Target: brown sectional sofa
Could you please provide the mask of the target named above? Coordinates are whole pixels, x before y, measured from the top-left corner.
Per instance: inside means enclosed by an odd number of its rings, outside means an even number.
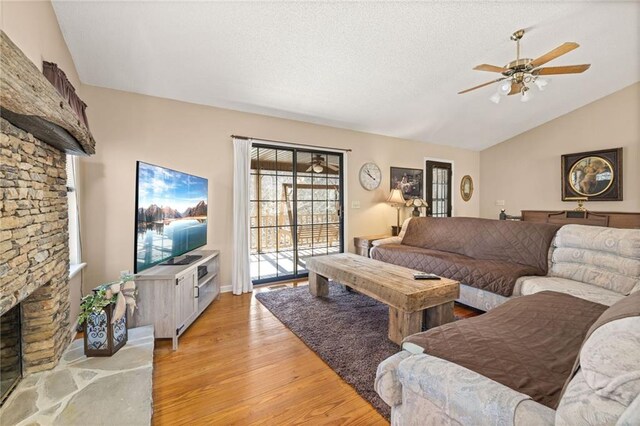
[[[459,303],[488,311],[515,297],[532,294],[547,290],[565,293],[608,306],[633,292],[640,291],[640,230],[569,224],[561,226],[524,222],[509,222],[493,220],[465,218],[413,218],[404,224],[401,236],[376,241],[370,255],[376,259],[456,279],[461,282]],[[550,246],[547,240],[553,231]]]
[[[564,224],[553,236],[549,249],[545,275],[525,275],[517,278],[509,296],[492,293],[492,286],[474,287],[480,282],[471,270],[460,274],[462,302],[474,306],[474,301],[491,302],[477,307],[490,311],[483,315],[454,322],[408,337],[403,341],[402,350],[381,363],[377,370],[376,391],[392,408],[391,421],[392,425],[482,425],[486,424],[539,425],[638,425],[640,416],[640,230]],[[412,244],[419,240],[444,250],[457,250],[458,237],[453,241],[446,241],[441,229],[461,223],[460,230],[475,222],[481,230],[482,222],[456,218],[437,220],[418,220],[419,226],[406,226],[406,233],[402,238],[388,239],[372,249],[372,257],[392,259],[395,252],[399,262],[414,257],[415,265],[427,265],[425,258],[432,257],[433,246],[419,251]],[[508,256],[508,246],[518,247],[510,241],[491,253]],[[494,245],[501,244],[492,235],[486,238]],[[478,234],[471,231],[466,238],[478,238]],[[542,241],[537,237],[530,244]]]
[[[371,258],[435,274],[460,281],[466,285],[506,297],[511,296],[518,278],[524,276],[543,276],[547,274],[549,248],[559,226],[541,223],[503,221],[474,218],[445,218],[419,217],[411,220],[401,242],[379,245],[372,249]]]

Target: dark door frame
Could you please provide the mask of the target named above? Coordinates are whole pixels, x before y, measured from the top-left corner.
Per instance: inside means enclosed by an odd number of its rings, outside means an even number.
[[[427,215],[431,217],[433,200],[433,169],[436,168],[444,169],[448,170],[448,177],[447,200],[448,201],[447,208],[447,217],[451,217],[453,212],[452,188],[453,186],[453,162],[442,160],[435,160],[425,159],[425,199],[429,205],[427,209]]]

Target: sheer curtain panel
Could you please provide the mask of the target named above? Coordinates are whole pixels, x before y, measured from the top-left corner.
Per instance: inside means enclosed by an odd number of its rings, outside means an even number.
[[[234,154],[233,202],[233,257],[232,288],[233,294],[238,295],[252,291],[253,287],[250,275],[250,234],[249,211],[249,187],[251,152],[251,140],[233,138]]]

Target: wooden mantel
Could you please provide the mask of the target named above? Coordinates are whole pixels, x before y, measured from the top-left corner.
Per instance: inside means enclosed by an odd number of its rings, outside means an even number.
[[[11,40],[4,32],[0,30],[0,115],[13,124],[32,134],[37,138],[59,149],[73,154],[90,155],[95,153],[95,141],[89,130],[79,119],[69,104],[39,70]]]

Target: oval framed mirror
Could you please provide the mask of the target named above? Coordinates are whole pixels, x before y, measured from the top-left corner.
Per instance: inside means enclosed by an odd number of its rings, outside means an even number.
[[[473,181],[470,175],[465,175],[462,179],[460,185],[460,192],[462,199],[466,202],[467,202],[471,199],[473,192],[474,188],[473,185]]]

